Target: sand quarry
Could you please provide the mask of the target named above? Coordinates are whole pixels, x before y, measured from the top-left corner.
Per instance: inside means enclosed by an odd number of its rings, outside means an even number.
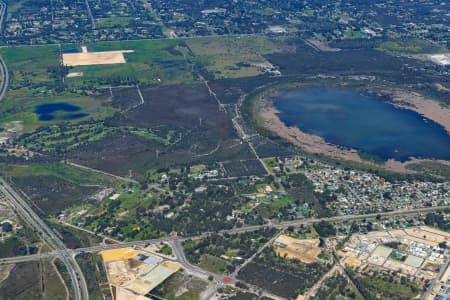
[[[124,56],[125,53],[133,53],[135,50],[121,50],[115,51],[93,52],[88,52],[86,45],[82,47],[82,52],[76,53],[67,53],[63,54],[63,64],[67,66],[73,66],[71,67],[80,66],[96,65],[115,64],[122,64],[127,62]]]

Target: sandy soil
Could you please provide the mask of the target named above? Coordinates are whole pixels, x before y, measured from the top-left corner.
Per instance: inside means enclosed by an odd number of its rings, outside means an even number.
[[[278,112],[273,105],[272,100],[277,93],[275,92],[268,96],[259,98],[259,107],[257,107],[257,113],[266,128],[276,133],[281,137],[287,140],[309,152],[321,154],[337,158],[359,162],[363,162],[355,149],[349,149],[336,146],[327,142],[321,137],[305,133],[296,127],[287,127],[279,118],[277,114]],[[370,90],[377,93],[381,96],[389,96],[393,105],[403,108],[415,111],[423,116],[435,121],[444,127],[450,135],[450,109],[435,101],[425,98],[420,94],[398,90],[377,89]],[[407,169],[407,165],[420,162],[433,161],[448,165],[450,165],[450,161],[434,160],[420,160],[414,158],[406,162],[402,162],[391,159],[386,162],[383,167],[389,170],[405,173],[414,173],[415,171]]]
[[[436,83],[434,84],[436,88],[440,91],[445,91],[450,92],[450,89],[439,83]]]
[[[83,72],[71,72],[73,73],[68,73],[66,77],[69,78],[78,77],[82,77],[84,75]]]
[[[445,65],[450,65],[450,53],[446,53],[442,54],[437,54],[429,55],[429,57],[431,60],[437,64],[447,66]]]
[[[81,66],[92,65],[115,64],[119,64],[126,63],[125,56],[124,58],[124,53],[131,53],[135,51],[131,50],[108,51],[104,52],[84,52],[87,50],[82,50],[84,51],[80,53],[69,53],[63,54],[63,64],[67,66]]]

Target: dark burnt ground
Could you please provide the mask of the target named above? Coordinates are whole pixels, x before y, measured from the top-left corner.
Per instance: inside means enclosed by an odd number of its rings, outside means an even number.
[[[166,137],[170,130],[174,132],[170,142],[165,144],[147,138],[125,133],[117,133],[109,135],[101,140],[85,145],[67,154],[69,158],[83,164],[119,175],[128,175],[130,170],[135,178],[142,179],[148,169],[153,168],[187,165],[198,163],[213,163],[219,161],[245,160],[254,158],[247,144],[241,143],[235,133],[229,116],[219,109],[218,104],[201,83],[193,85],[175,85],[155,87],[141,88],[145,103],[125,112],[118,113],[104,123],[108,126],[129,126],[139,128],[148,128],[161,137]]]
[[[91,186],[81,186],[54,176],[40,175],[36,176],[13,177],[13,181],[15,185],[31,198],[32,202],[39,208],[38,212],[47,216],[52,216],[56,215],[65,209],[80,202],[85,200],[90,195],[94,194],[99,188]]]
[[[191,129],[199,126],[199,118],[202,118],[202,125],[208,130],[216,130],[216,132],[226,137],[230,136],[231,125],[225,115],[219,111],[217,103],[209,94],[206,88],[201,84],[194,85],[174,85],[162,86],[154,88],[141,88],[145,103],[137,108],[133,109],[110,122],[116,125],[121,125],[151,128],[155,126],[163,125],[173,127],[182,127],[187,129]]]
[[[141,102],[140,96],[139,96],[137,88],[137,87],[132,86],[134,87],[120,87],[111,89],[112,97],[112,101],[111,103],[112,107],[117,108],[121,110],[125,110],[130,109],[140,104]]]

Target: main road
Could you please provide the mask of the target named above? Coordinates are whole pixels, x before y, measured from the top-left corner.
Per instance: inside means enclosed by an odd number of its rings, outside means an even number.
[[[9,75],[8,70],[6,64],[4,60],[0,54],[0,102],[4,97],[8,88],[9,80]],[[5,2],[0,0],[0,34],[2,33],[3,29],[3,25],[6,13],[7,6]]]
[[[75,259],[75,255],[72,255],[65,245],[38,215],[30,208],[28,204],[4,179],[0,177],[0,197],[11,205],[18,215],[20,215],[23,219],[26,222],[37,231],[45,242],[54,249],[53,256],[60,258],[66,267],[71,279],[73,286],[76,300],[89,300],[89,295],[84,275]]]
[[[323,221],[334,222],[354,220],[359,220],[367,218],[373,218],[377,216],[385,217],[390,216],[411,215],[421,213],[444,210],[450,209],[450,205],[445,206],[429,207],[412,209],[400,210],[395,211],[369,214],[336,216],[332,217],[303,219],[288,221],[277,223],[272,222],[265,224],[232,229],[215,232],[208,232],[198,235],[185,237],[175,236],[163,237],[155,239],[116,243],[117,244],[107,244],[81,248],[71,249],[64,247],[64,254],[73,257],[79,254],[86,253],[95,253],[106,250],[155,244],[166,242],[174,246],[174,251],[180,254],[182,250],[180,242],[190,239],[201,239],[216,234],[232,234],[255,231],[264,228],[273,228],[284,229],[291,226],[295,227],[317,223]],[[30,261],[39,260],[44,258],[57,257],[61,255],[61,250],[55,250],[55,251],[32,255],[3,258],[0,259],[0,264],[7,264]],[[4,180],[0,178],[0,188],[5,188],[1,184]]]

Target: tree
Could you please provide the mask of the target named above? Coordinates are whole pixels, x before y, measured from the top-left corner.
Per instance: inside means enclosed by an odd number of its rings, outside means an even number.
[[[329,222],[325,221],[321,221],[318,223],[314,224],[314,227],[315,229],[321,237],[326,237],[333,236],[336,234],[336,230],[333,225]]]
[[[1,224],[1,227],[4,232],[11,232],[13,230],[13,226],[8,222],[5,222]]]

